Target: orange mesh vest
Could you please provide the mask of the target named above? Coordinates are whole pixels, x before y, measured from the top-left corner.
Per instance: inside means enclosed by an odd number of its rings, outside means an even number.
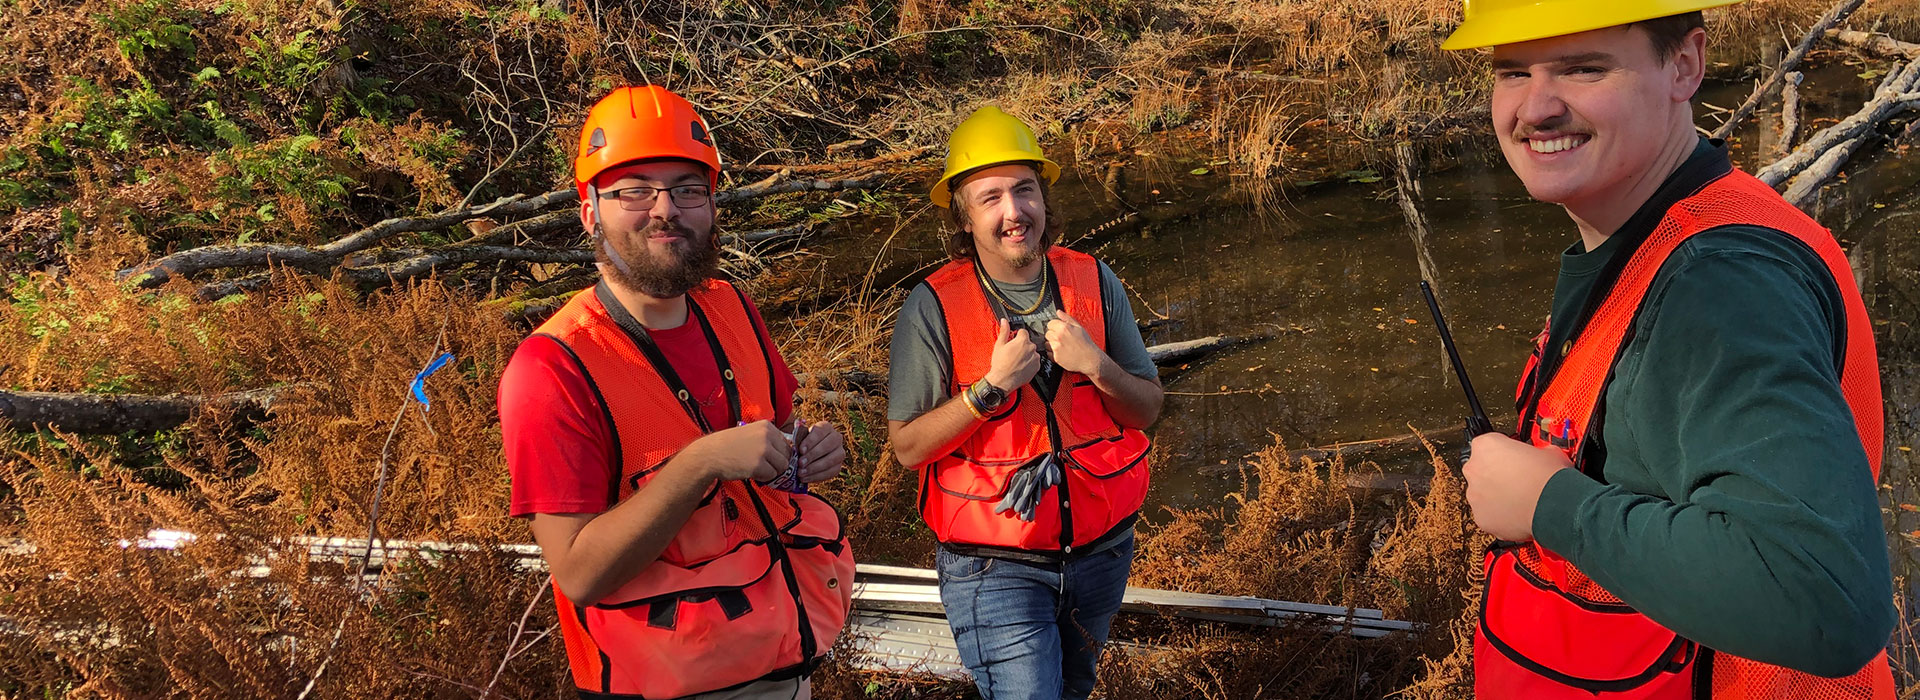
[[[837,511],[818,497],[766,488],[749,481],[728,481],[714,486],[655,563],[595,605],[577,606],[553,585],[572,674],[583,697],[671,698],[808,674],[831,647],[850,609],[854,566]],[[557,339],[579,364],[603,410],[620,462],[609,494],[621,502],[644,486],[672,455],[709,431],[698,407],[642,330],[601,287],[577,294],[536,332]],[[690,314],[703,322],[736,421],[772,420],[775,416],[771,350],[763,346],[744,297],[725,282],[710,281],[689,293]]]
[[[1531,542],[1496,546],[1486,555],[1486,595],[1474,651],[1476,696],[1485,699],[1790,699],[1834,700],[1842,698],[1892,700],[1892,677],[1885,652],[1849,678],[1830,679],[1732,656],[1698,646],[1632,609],[1553,552]],[[1751,175],[1735,170],[1675,204],[1631,258],[1587,325],[1570,344],[1561,367],[1538,396],[1537,408],[1529,411],[1523,383],[1521,428],[1530,444],[1560,448],[1577,461],[1582,441],[1647,290],[1666,258],[1691,235],[1725,225],[1755,225],[1783,231],[1806,244],[1824,260],[1846,303],[1846,342],[1841,385],[1876,479],[1881,462],[1883,412],[1873,333],[1847,260],[1831,234]],[[1548,336],[1543,331],[1526,375],[1536,372]]]
[[[1064,373],[1050,405],[1029,385],[1010,392],[1008,401],[951,454],[937,458],[922,469],[921,514],[940,542],[1066,554],[1099,538],[1139,511],[1148,487],[1148,438],[1138,430],[1120,428],[1106,411],[1097,388],[1084,375]],[[972,261],[956,261],[933,273],[927,280],[940,303],[952,349],[953,384],[948,388],[954,396],[987,374],[999,318],[986,295]],[[1059,308],[1085,326],[1095,345],[1104,350],[1106,325],[1100,290],[1098,263],[1090,256],[1056,246],[1046,255],[1058,288]],[[1066,475],[1054,498],[1043,496],[1030,523],[1010,512],[994,513],[1016,469],[1051,452],[1057,455]]]

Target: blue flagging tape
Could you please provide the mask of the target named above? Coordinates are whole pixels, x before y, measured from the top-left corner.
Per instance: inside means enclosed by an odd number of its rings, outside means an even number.
[[[423,405],[423,410],[430,410],[430,402],[424,391],[424,380],[454,359],[454,354],[447,352],[440,355],[432,361],[414,377],[410,385],[411,391],[415,399]]]

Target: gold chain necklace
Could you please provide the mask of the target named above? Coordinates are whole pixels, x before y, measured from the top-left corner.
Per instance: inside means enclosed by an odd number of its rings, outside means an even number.
[[[1025,316],[1036,312],[1046,302],[1048,295],[1047,281],[1050,266],[1043,261],[1042,271],[1040,277],[1040,291],[1034,302],[1024,310],[1016,310],[1013,302],[999,290],[996,284],[984,271],[983,266],[976,262],[976,272],[983,284],[995,298],[999,300],[1007,309],[1010,316]]]

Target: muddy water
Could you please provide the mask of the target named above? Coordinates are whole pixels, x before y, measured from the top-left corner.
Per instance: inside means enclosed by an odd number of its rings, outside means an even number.
[[[1456,435],[1465,409],[1416,286],[1419,274],[1407,224],[1391,197],[1393,179],[1385,166],[1354,164],[1352,170],[1379,170],[1376,183],[1363,173],[1304,188],[1291,186],[1278,213],[1242,206],[1226,173],[1192,174],[1207,162],[1147,152],[1129,154],[1119,197],[1142,208],[1151,222],[1146,228],[1082,239],[1073,246],[1106,260],[1131,288],[1136,315],[1173,320],[1147,334],[1149,344],[1206,336],[1277,332],[1275,339],[1239,347],[1164,374],[1170,397],[1154,434],[1161,448],[1149,518],[1163,505],[1210,507],[1241,482],[1234,467],[1277,439],[1296,448],[1440,429]],[[1561,209],[1531,201],[1485,138],[1435,160],[1448,164],[1422,177],[1432,253],[1454,336],[1496,425],[1511,425],[1513,384],[1549,305],[1559,253],[1578,238]],[[1913,324],[1920,311],[1920,152],[1882,151],[1848,169],[1848,182],[1825,193],[1816,213],[1851,248],[1872,313],[1878,320],[1889,385],[1889,473],[1912,474],[1911,454],[1894,448],[1915,444],[1920,395]],[[842,224],[826,275],[844,281],[864,275],[880,250],[876,282],[909,287],[940,261],[936,209],[901,223],[864,221]],[[1067,212],[1069,240],[1124,211],[1106,188],[1109,159],[1066,165],[1055,199]],[[1806,89],[1806,122],[1850,114],[1869,93],[1858,66],[1832,65],[1810,73]],[[1779,116],[1763,113],[1735,140],[1735,161],[1748,168],[1771,160]],[[1746,96],[1747,83],[1711,86],[1702,101],[1731,108]],[[1387,459],[1388,470],[1419,470],[1419,459]]]

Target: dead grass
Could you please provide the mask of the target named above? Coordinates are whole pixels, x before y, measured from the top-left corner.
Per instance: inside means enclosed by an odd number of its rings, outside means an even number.
[[[1289,460],[1283,445],[1260,452],[1244,470],[1245,483],[1228,508],[1174,512],[1169,522],[1144,534],[1131,584],[1177,590],[1205,591],[1383,610],[1387,617],[1426,625],[1422,634],[1365,641],[1305,629],[1252,631],[1221,626],[1132,624],[1133,631],[1159,650],[1141,654],[1110,653],[1103,669],[1103,691],[1111,698],[1379,697],[1405,689],[1419,697],[1459,697],[1466,692],[1469,668],[1455,660],[1470,651],[1472,609],[1459,592],[1467,589],[1485,539],[1470,528],[1461,483],[1436,456],[1430,494],[1417,498],[1363,496],[1347,489],[1349,474],[1374,468]]]

